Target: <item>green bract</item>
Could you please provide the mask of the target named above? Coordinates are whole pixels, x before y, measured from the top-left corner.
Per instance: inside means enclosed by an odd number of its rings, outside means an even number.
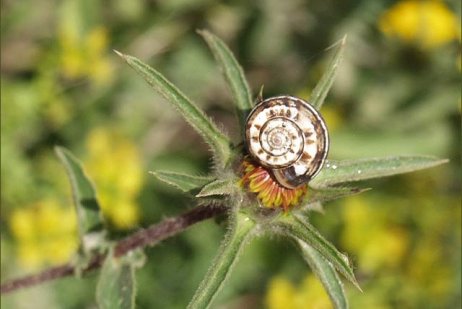
[[[204,139],[209,144],[213,156],[215,169],[210,175],[204,176],[187,175],[165,171],[155,171],[151,173],[160,180],[185,192],[193,193],[198,199],[205,199],[228,208],[228,231],[209,269],[190,302],[188,308],[208,308],[230,275],[241,253],[247,244],[257,237],[278,234],[294,242],[313,271],[322,282],[336,308],[347,308],[348,304],[338,272],[359,288],[351,263],[345,254],[341,253],[310,224],[307,215],[308,210],[319,209],[320,203],[359,193],[365,190],[352,187],[338,187],[337,185],[363,180],[409,172],[441,164],[447,161],[427,156],[402,156],[344,161],[330,161],[310,184],[309,192],[304,198],[302,204],[285,214],[278,210],[263,212],[257,202],[249,197],[239,183],[239,174],[233,168],[244,155],[242,147],[233,145],[229,137],[186,96],[161,74],[135,57],[115,52],[149,83],[154,90],[165,98]],[[97,300],[102,308],[133,308],[135,288],[133,268],[139,264],[134,259],[114,257],[111,249],[104,262],[97,293]],[[86,239],[95,232],[104,232],[98,206],[93,188],[83,172],[79,163],[66,150],[58,149],[58,155],[65,164],[71,179],[81,230],[82,244],[86,247]],[[242,132],[246,117],[253,105],[252,95],[242,69],[224,42],[210,32],[202,31],[200,33],[210,48],[229,86],[235,103],[237,116]],[[309,100],[315,108],[320,109],[332,84],[345,47],[345,37],[337,45],[332,59]]]

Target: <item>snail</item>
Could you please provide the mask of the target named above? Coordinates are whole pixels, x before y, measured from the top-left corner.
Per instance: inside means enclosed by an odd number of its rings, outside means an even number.
[[[317,110],[306,101],[292,96],[279,96],[266,99],[257,104],[248,115],[246,122],[245,139],[248,152],[259,164],[270,169],[276,181],[285,188],[292,189],[309,182],[321,169],[327,156],[329,145],[329,139],[326,124]]]

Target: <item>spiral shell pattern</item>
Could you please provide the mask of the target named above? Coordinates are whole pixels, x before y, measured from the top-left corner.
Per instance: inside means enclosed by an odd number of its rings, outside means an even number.
[[[319,172],[327,156],[329,141],[326,125],[319,113],[308,103],[301,99],[290,96],[279,96],[266,99],[255,106],[248,116],[246,126],[246,141],[248,150],[251,156],[258,161],[261,165],[271,169],[277,181],[283,186],[289,188],[294,188],[307,182]]]

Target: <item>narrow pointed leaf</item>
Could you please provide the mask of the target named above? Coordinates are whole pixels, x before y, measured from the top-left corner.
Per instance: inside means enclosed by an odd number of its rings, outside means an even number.
[[[195,196],[197,197],[203,197],[217,195],[231,195],[236,189],[237,180],[233,178],[229,179],[224,179],[216,180],[204,186],[200,192]]]
[[[344,309],[348,308],[348,303],[342,283],[335,269],[319,252],[309,245],[301,240],[296,240],[299,247],[303,257],[310,267],[315,275],[319,278],[328,294],[335,308],[340,309]]]
[[[91,181],[85,173],[81,164],[68,150],[62,147],[55,147],[55,152],[64,166],[68,175],[71,185],[74,202],[78,220],[79,232],[81,243],[81,248],[86,253],[103,245],[105,238],[105,232],[104,223],[99,205],[96,196],[96,192]]]
[[[233,269],[246,243],[254,236],[255,222],[246,216],[245,214],[237,213],[236,216],[236,224],[230,229],[229,229],[221,245],[218,253],[193,297],[187,308],[190,309],[202,309],[209,308],[211,305],[213,300],[216,296]]]
[[[310,104],[314,106],[319,111],[332,85],[338,68],[342,59],[346,42],[346,36],[344,36],[340,42],[338,47],[334,54],[332,59],[329,64],[325,72],[316,86],[312,92],[311,96],[309,100]]]
[[[230,142],[227,136],[219,130],[215,123],[210,120],[191,100],[161,74],[154,69],[133,56],[126,55],[116,51],[115,52],[123,59],[138,73],[144,78],[153,89],[161,95],[181,113],[183,117],[198,133],[202,135],[206,142],[210,145],[219,165],[222,167],[227,164],[231,154],[230,146]]]
[[[247,114],[251,110],[253,105],[252,100],[251,91],[241,67],[230,50],[222,40],[213,34],[207,31],[199,31],[199,32],[205,40],[211,50],[225,77],[232,92],[237,110],[240,127],[243,130],[245,126],[245,122]]]
[[[260,89],[256,98],[256,102],[257,104],[262,101],[264,100],[263,97],[264,86],[263,84],[260,88]]]
[[[154,175],[158,179],[163,182],[179,189],[184,192],[189,192],[193,190],[198,190],[214,180],[214,178],[209,176],[201,176],[189,175],[175,172],[165,171],[150,171],[150,174]]]
[[[325,202],[341,198],[352,195],[355,195],[366,191],[370,189],[364,188],[338,187],[326,188],[318,188],[308,188],[308,192],[302,201],[302,205],[307,205],[313,203],[321,202]]]
[[[103,265],[97,286],[96,295],[97,302],[100,309],[135,309],[135,300],[136,288],[134,272],[135,266],[131,263],[122,258],[114,258],[112,255],[108,255]]]
[[[440,159],[429,156],[399,156],[395,157],[389,157],[342,161],[330,161],[326,164],[317,177],[314,178],[309,184],[315,187],[324,187],[349,182],[364,180],[374,178],[382,177],[411,172],[436,166],[448,162],[448,160]]]
[[[289,214],[289,215],[282,216],[277,220],[271,224],[276,230],[291,237],[296,241],[301,240],[314,248],[342,274],[359,289],[360,288],[355,278],[352,268],[349,263],[349,259],[345,255],[341,253],[329,242],[309,223],[294,216]]]

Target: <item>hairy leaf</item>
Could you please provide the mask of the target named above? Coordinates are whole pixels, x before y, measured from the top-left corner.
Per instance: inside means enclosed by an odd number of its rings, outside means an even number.
[[[189,175],[175,172],[165,171],[150,171],[150,174],[154,175],[158,179],[163,182],[173,186],[179,189],[184,192],[189,192],[193,190],[197,190],[203,187],[214,180],[213,177],[207,176],[201,176]]]
[[[245,214],[238,213],[232,217],[236,219],[235,224],[228,231],[221,245],[218,253],[193,297],[187,308],[192,309],[202,309],[209,308],[213,300],[231,273],[245,245],[254,234],[255,222],[246,216]]]
[[[242,131],[245,129],[245,124],[246,116],[253,107],[251,91],[244,74],[244,72],[232,53],[222,40],[210,32],[208,31],[198,31],[206,41],[221,69],[225,77],[232,92],[235,101],[240,127]]]
[[[324,187],[343,183],[382,177],[405,173],[436,166],[448,162],[448,160],[440,159],[429,156],[398,156],[394,157],[390,157],[340,161],[328,161],[317,177],[315,177],[309,184],[315,187]]]
[[[268,226],[274,228],[276,232],[279,232],[292,238],[296,241],[300,240],[308,244],[314,248],[342,274],[359,289],[360,288],[356,280],[351,266],[347,257],[341,253],[329,242],[306,220],[300,219],[291,214],[281,216]]]
[[[229,195],[233,193],[236,189],[237,180],[233,178],[229,179],[224,179],[216,180],[204,186],[200,192],[195,196],[197,197],[203,197],[215,195]]]
[[[96,196],[96,192],[91,181],[85,173],[81,164],[68,150],[62,147],[55,147],[55,152],[66,169],[71,185],[74,202],[78,220],[79,232],[81,243],[81,249],[86,253],[103,245],[105,238],[105,231],[104,224],[100,208]]]
[[[337,70],[342,59],[346,43],[346,36],[344,36],[340,42],[338,47],[334,54],[332,59],[320,80],[312,92],[309,100],[310,104],[314,106],[319,111],[333,83]]]
[[[97,286],[96,295],[97,302],[100,309],[135,309],[135,300],[136,288],[134,271],[135,266],[124,258],[115,258],[109,253],[102,267],[99,279]]]
[[[305,242],[299,239],[297,242],[303,257],[310,267],[315,275],[319,278],[327,292],[335,308],[340,309],[344,309],[348,308],[348,303],[342,283],[339,277],[336,272],[335,268],[316,250]]]
[[[202,135],[205,140],[211,147],[217,163],[220,167],[224,167],[228,162],[231,155],[230,142],[228,137],[218,129],[215,123],[210,120],[194,103],[175,86],[156,70],[134,57],[114,51],[123,59],[138,73],[144,78],[153,89],[161,95],[179,111],[183,117],[198,133]]]
[[[324,202],[337,199],[344,197],[361,193],[370,189],[352,188],[347,187],[341,188],[320,188],[318,189],[309,187],[307,193],[303,199],[302,205],[308,205],[312,203],[320,202]]]

